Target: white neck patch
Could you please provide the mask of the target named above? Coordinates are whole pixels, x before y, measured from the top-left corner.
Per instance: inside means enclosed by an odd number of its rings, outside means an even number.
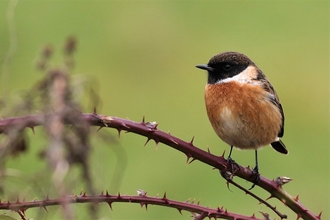
[[[245,70],[240,73],[239,74],[232,77],[220,80],[215,84],[218,84],[232,82],[245,83],[247,83],[260,84],[256,81],[251,79],[256,79],[257,77],[258,72],[256,67],[254,66],[248,66]]]

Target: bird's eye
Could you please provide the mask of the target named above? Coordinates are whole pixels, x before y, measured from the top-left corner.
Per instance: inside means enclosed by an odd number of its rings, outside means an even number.
[[[229,64],[225,64],[223,67],[225,71],[227,71],[231,70],[232,66]]]

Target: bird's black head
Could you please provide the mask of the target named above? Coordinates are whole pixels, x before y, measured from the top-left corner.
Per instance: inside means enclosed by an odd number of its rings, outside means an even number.
[[[236,52],[225,52],[216,55],[212,57],[208,63],[209,64],[198,65],[195,67],[209,71],[208,72],[208,84],[214,84],[220,81],[221,80],[232,77],[236,75],[237,75],[243,71],[249,66],[251,65],[255,65],[246,55]]]

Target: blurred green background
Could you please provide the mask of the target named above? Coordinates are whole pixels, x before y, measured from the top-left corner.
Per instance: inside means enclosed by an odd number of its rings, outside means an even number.
[[[268,146],[259,153],[260,173],[271,179],[280,176],[292,177],[293,181],[284,187],[292,196],[299,195],[300,202],[316,214],[323,210],[322,219],[330,219],[329,208],[330,183],[329,146],[329,1],[19,1],[13,11],[17,46],[8,67],[9,75],[4,77],[2,65],[1,92],[12,100],[31,87],[44,75],[35,69],[35,62],[43,45],[51,43],[55,49],[54,66],[61,65],[63,43],[67,37],[72,35],[78,38],[78,49],[75,57],[76,65],[72,73],[75,83],[86,81],[98,90],[102,102],[98,107],[98,113],[132,119],[139,122],[145,114],[147,121],[159,122],[159,128],[187,141],[195,135],[195,145],[205,150],[209,147],[212,153],[220,155],[229,149],[213,132],[206,115],[203,97],[206,73],[194,68],[196,64],[207,63],[210,57],[222,51],[239,51],[249,56],[263,71],[275,87],[283,105],[286,118],[284,141],[290,152],[288,156],[280,155]],[[201,200],[201,205],[212,207],[223,206],[229,211],[247,215],[255,214],[261,218],[259,211],[268,212],[272,218],[278,218],[274,213],[238,189],[231,187],[232,192],[227,189],[225,182],[215,170],[198,162],[186,165],[186,156],[160,143],[157,150],[153,141],[143,148],[146,139],[133,134],[122,134],[118,143],[94,138],[91,158],[96,190],[100,191],[108,189],[110,193],[136,194],[136,189],[142,189],[152,196],[166,192],[170,199],[182,201],[189,199]],[[30,131],[31,149],[27,154],[12,159],[5,164],[7,168],[21,171],[37,182],[39,186],[25,187],[32,183],[11,175],[6,181],[7,190],[0,200],[11,198],[42,199],[53,187],[46,180],[47,164],[39,159],[38,152],[45,147],[40,127],[34,136]],[[186,212],[181,216],[177,210],[153,206],[149,206],[147,212],[135,204],[123,204],[113,203],[114,211],[110,211],[107,204],[100,204],[100,217],[104,219],[190,219],[191,214]],[[0,5],[0,60],[3,61],[10,47],[10,35],[7,18],[9,1],[1,0]],[[28,218],[35,218],[41,213],[40,219],[61,219],[61,207],[48,209],[48,214],[43,210],[31,209],[26,212]],[[254,166],[254,153],[250,151],[235,151],[232,157],[243,166]],[[72,183],[66,187],[71,191],[78,194],[84,187],[77,170],[72,173]],[[78,204],[72,206],[76,212],[76,219],[88,219],[86,205]],[[290,219],[296,219],[296,215],[273,198],[273,204]],[[93,103],[87,93],[81,100],[85,112],[92,112]],[[252,191],[264,198],[270,196],[257,187]],[[117,132],[109,129],[101,134],[116,138]],[[250,187],[250,183],[240,181],[244,187]],[[7,117],[11,114],[1,115]]]

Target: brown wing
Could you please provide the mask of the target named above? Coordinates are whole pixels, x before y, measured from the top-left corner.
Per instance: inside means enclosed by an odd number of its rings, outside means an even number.
[[[263,83],[263,87],[267,92],[271,94],[270,97],[270,101],[278,108],[280,112],[282,117],[282,121],[279,133],[278,134],[278,138],[283,137],[284,133],[284,118],[285,120],[283,109],[279,99],[276,93],[276,92],[271,84],[266,78],[265,76],[259,68],[258,71],[257,80],[261,81]]]
[[[278,138],[279,138],[283,137],[284,133],[284,114],[282,106],[276,93],[273,87],[270,82],[266,79],[265,75],[263,74],[261,70],[258,70],[258,73],[257,80],[261,81],[263,84],[263,88],[270,94],[269,98],[272,103],[278,108],[280,112],[282,117],[282,121],[280,129],[278,133]],[[271,146],[277,151],[284,154],[288,154],[288,149],[287,151],[286,147],[283,142],[279,139],[278,140],[271,143]]]

